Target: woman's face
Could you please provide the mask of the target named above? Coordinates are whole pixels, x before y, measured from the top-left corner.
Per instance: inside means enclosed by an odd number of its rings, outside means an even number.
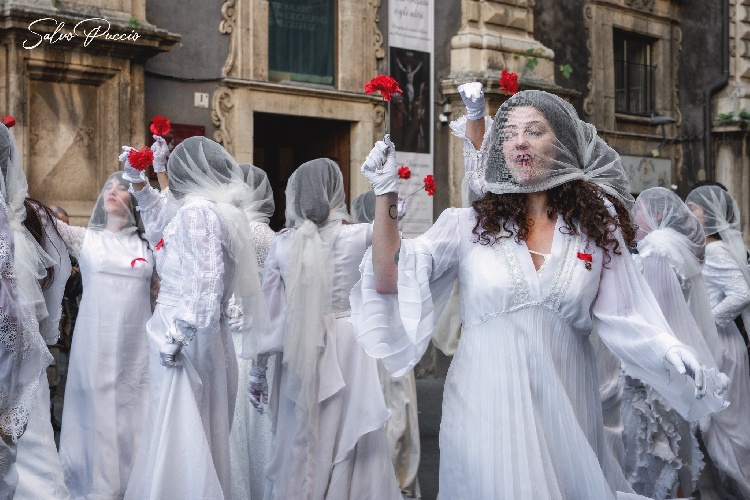
[[[687,202],[687,205],[693,214],[704,227],[706,220],[704,209],[699,205],[695,203],[691,202]]]
[[[122,184],[118,179],[112,178],[107,183],[104,188],[103,196],[104,200],[103,206],[107,214],[116,214],[121,215],[126,213],[130,210],[131,202],[131,196],[126,185]]]
[[[521,184],[529,184],[547,177],[558,149],[557,145],[558,141],[548,121],[542,113],[533,107],[516,107],[509,112],[503,133],[503,152],[507,166],[515,181]]]

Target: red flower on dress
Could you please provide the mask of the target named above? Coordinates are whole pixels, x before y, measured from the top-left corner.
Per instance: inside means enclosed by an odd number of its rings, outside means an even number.
[[[13,116],[3,116],[1,120],[4,125],[8,128],[9,128],[13,127],[16,123],[16,122]]]
[[[365,83],[364,89],[367,94],[371,94],[380,90],[383,100],[390,101],[393,94],[398,93],[403,93],[399,86],[397,81],[388,75],[380,75]]]
[[[146,262],[148,262],[145,258],[140,257],[133,259],[131,262],[131,268],[134,268],[135,264],[140,261],[148,263]]]
[[[411,176],[411,172],[410,170],[407,166],[403,165],[402,166],[398,168],[398,177],[401,179],[408,180]]]
[[[516,73],[508,72],[507,70],[503,69],[499,82],[500,84],[500,89],[505,91],[506,95],[512,95],[518,92],[519,87],[518,82],[518,74]]]
[[[428,174],[423,180],[424,184],[424,187],[426,191],[429,196],[433,196],[435,191],[436,185],[432,174]]]
[[[132,149],[128,156],[128,161],[132,167],[138,170],[143,171],[151,165],[153,164],[154,157],[153,153],[149,147],[144,147],[139,151]]]
[[[164,243],[164,239],[163,238],[156,244],[155,249],[158,250],[159,250],[163,247]]]
[[[151,122],[150,129],[151,133],[156,135],[163,136],[167,135],[171,129],[170,121],[166,117],[157,115],[153,117]]]
[[[585,268],[590,271],[592,269],[592,265],[591,263],[593,259],[593,258],[592,254],[591,254],[579,252],[577,254],[577,258],[585,262]]]

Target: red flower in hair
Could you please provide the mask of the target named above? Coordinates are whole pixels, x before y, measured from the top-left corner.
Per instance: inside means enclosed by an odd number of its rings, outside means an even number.
[[[146,262],[148,262],[145,258],[140,257],[133,259],[131,262],[131,268],[134,268],[135,264],[140,261],[148,263]]]
[[[398,177],[401,179],[408,180],[411,176],[411,172],[410,170],[407,166],[403,165],[402,166],[398,168]]]
[[[4,125],[8,128],[9,128],[13,127],[16,123],[16,122],[13,116],[3,116],[1,120]]]
[[[138,170],[143,171],[151,165],[153,164],[154,157],[153,153],[149,147],[144,147],[139,151],[132,149],[128,156],[128,161],[132,167]]]
[[[423,180],[424,184],[424,187],[426,191],[429,196],[433,196],[435,191],[436,185],[432,174],[428,174]]]
[[[152,134],[158,135],[163,137],[169,133],[171,128],[170,121],[166,117],[157,115],[152,118],[152,121],[150,126],[150,130]]]
[[[506,95],[512,95],[518,92],[519,88],[518,83],[518,76],[516,73],[508,72],[507,70],[503,69],[499,82],[500,84],[500,89],[505,91]]]
[[[384,100],[391,101],[392,94],[404,92],[399,88],[398,81],[387,75],[380,75],[365,83],[364,89],[367,94],[371,94],[375,92],[380,91]]]

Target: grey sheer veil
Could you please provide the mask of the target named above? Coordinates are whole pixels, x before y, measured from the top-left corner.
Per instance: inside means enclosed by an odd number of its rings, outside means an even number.
[[[361,194],[354,198],[351,204],[351,215],[353,220],[360,223],[370,223],[374,221],[375,211],[375,203],[376,199],[374,190],[370,190]]]
[[[265,171],[253,165],[247,164],[240,164],[244,179],[246,183],[252,191],[252,201],[247,204],[244,208],[245,213],[249,221],[256,221],[268,224],[275,210],[275,206],[272,188]]]
[[[490,133],[490,144],[485,176],[488,191],[498,194],[511,193],[526,193],[543,191],[573,180],[582,179],[594,183],[607,193],[621,201],[629,210],[634,202],[627,177],[622,167],[619,155],[598,136],[594,126],[579,119],[572,105],[558,96],[537,90],[529,90],[516,93],[501,105],[495,117]]]

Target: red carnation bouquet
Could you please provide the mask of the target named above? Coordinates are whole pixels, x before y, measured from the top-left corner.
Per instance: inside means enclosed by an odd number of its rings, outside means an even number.
[[[163,116],[158,115],[153,117],[151,122],[150,129],[151,133],[163,137],[169,133],[171,129],[171,125],[169,119]]]
[[[128,155],[128,161],[132,167],[138,170],[142,171],[146,170],[149,166],[153,164],[154,157],[153,153],[150,148],[144,147],[140,150],[132,149]]]
[[[500,84],[500,89],[504,91],[506,95],[512,95],[518,92],[519,88],[518,81],[518,73],[508,72],[507,70],[503,69],[499,82]]]

